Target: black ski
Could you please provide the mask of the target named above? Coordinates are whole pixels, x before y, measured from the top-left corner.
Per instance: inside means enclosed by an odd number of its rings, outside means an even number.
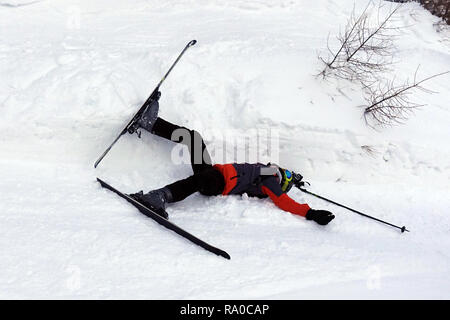
[[[159,99],[159,89],[161,85],[185,52],[189,47],[193,46],[198,41],[193,40],[188,43],[175,61],[164,76],[160,81],[154,90],[149,97],[129,122],[112,143],[102,154],[96,161],[94,165],[95,169],[101,161],[120,138],[123,135],[128,132],[133,133],[136,131],[135,124],[145,110],[151,103],[153,101]]]
[[[205,242],[184,230],[173,223],[162,217],[153,211],[127,195],[119,191],[97,177],[97,181],[101,184],[101,186],[115,193],[129,202],[134,206],[142,213],[148,217],[153,219],[158,223],[171,230],[206,250],[223,257],[227,259],[231,258],[228,253]]]

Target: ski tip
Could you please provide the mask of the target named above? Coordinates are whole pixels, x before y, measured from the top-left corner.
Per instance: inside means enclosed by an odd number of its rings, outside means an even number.
[[[101,158],[97,159],[94,164],[94,168],[97,168],[98,164],[100,163],[103,158],[102,156]]]
[[[197,40],[192,40],[188,43],[188,47],[195,45],[197,42]]]
[[[227,252],[223,251],[218,254],[228,260],[231,260],[231,257]]]

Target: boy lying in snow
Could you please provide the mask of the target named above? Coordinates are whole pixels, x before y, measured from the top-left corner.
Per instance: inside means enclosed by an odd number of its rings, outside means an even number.
[[[306,204],[300,204],[289,197],[287,193],[295,183],[300,183],[302,176],[272,164],[265,165],[260,163],[251,164],[245,163],[220,164],[212,165],[210,157],[203,140],[198,132],[172,124],[158,117],[159,105],[158,101],[160,93],[157,100],[153,100],[136,124],[151,133],[175,142],[187,145],[189,150],[194,174],[188,178],[177,181],[162,188],[144,194],[142,191],[129,195],[144,205],[153,209],[161,216],[169,218],[165,210],[167,203],[178,202],[196,192],[208,196],[242,194],[246,193],[253,197],[265,198],[270,197],[273,202],[280,208],[291,213],[305,217],[309,220],[313,220],[322,225],[328,224],[335,216],[329,211],[312,209]],[[201,150],[193,148],[201,145]],[[175,132],[178,128],[182,130]]]

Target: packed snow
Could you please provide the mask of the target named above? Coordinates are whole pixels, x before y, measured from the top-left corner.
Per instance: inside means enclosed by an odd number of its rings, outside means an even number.
[[[327,39],[336,46],[335,35],[343,28],[353,8],[352,0],[293,1],[289,0],[166,0],[113,1],[109,0],[24,1],[0,0],[0,298],[143,299],[348,299],[450,298],[450,104],[450,75],[432,79],[425,86],[437,93],[414,92],[412,100],[425,104],[402,125],[374,129],[366,125],[363,115],[364,94],[358,84],[315,77],[322,65],[317,55],[326,51]],[[98,184],[97,176],[125,192],[147,191],[191,175],[191,166],[172,162],[173,143],[148,134],[123,136],[96,170],[93,163],[143,103],[187,42],[197,39],[161,87],[160,116],[168,121],[201,131],[210,150],[218,150],[225,140],[251,138],[258,132],[271,132],[279,137],[279,154],[259,154],[258,160],[267,161],[276,156],[279,164],[302,174],[312,184],[309,190],[411,230],[406,234],[293,189],[290,196],[315,208],[331,210],[337,217],[325,227],[280,210],[270,201],[236,196],[205,197],[197,194],[167,208],[172,222],[232,255],[229,261],[208,252],[165,229]],[[419,64],[420,79],[450,69],[450,29],[436,26],[440,20],[413,2],[402,6],[396,24],[402,27],[394,73],[400,81],[412,76]],[[236,161],[228,150],[225,155],[213,154],[214,162]],[[357,12],[365,7],[365,1],[356,1]],[[381,11],[388,12],[390,2]]]

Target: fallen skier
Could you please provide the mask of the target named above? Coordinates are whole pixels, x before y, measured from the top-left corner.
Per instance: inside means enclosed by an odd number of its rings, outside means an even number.
[[[175,125],[158,117],[160,92],[158,97],[151,102],[139,120],[135,129],[142,128],[151,133],[175,142],[187,145],[190,153],[191,163],[194,174],[187,178],[177,181],[162,188],[151,191],[145,194],[141,191],[130,195],[133,199],[152,209],[167,220],[168,216],[165,210],[168,203],[179,202],[197,191],[206,196],[229,195],[241,195],[245,193],[252,197],[265,198],[269,197],[278,207],[293,214],[305,217],[308,220],[313,220],[322,226],[328,224],[335,216],[329,211],[311,209],[308,204],[301,204],[290,198],[287,194],[294,184],[298,184],[302,179],[301,175],[297,174],[273,164],[266,165],[259,163],[252,164],[246,163],[217,164],[213,165],[205,144],[199,133],[193,130]]]

